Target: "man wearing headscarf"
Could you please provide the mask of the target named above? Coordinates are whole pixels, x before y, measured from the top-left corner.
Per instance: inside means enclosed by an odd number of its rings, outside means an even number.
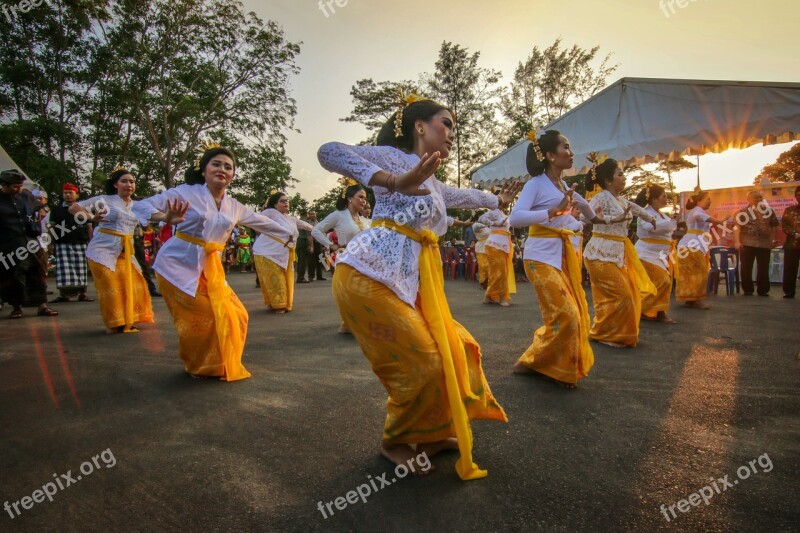
[[[23,314],[22,307],[25,297],[26,288],[31,302],[38,307],[38,316],[54,316],[58,314],[55,310],[49,308],[46,303],[46,272],[36,255],[43,247],[37,239],[41,234],[41,229],[37,220],[35,207],[21,197],[22,185],[26,177],[15,169],[0,172],[0,288],[3,300],[12,306],[11,319],[22,318]]]

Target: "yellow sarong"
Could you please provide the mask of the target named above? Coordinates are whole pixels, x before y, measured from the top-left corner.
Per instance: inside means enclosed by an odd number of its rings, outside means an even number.
[[[670,246],[670,251],[668,255],[667,268],[674,279],[678,279],[679,268],[678,259],[676,255],[676,241],[672,240],[651,238],[645,238],[643,237],[638,239],[646,243],[658,245]]]
[[[205,255],[204,273],[207,280],[208,294],[214,317],[214,325],[218,340],[221,358],[225,373],[223,379],[227,381],[233,381],[247,378],[251,376],[241,362],[246,334],[246,325],[242,333],[240,326],[240,322],[237,318],[237,309],[230,294],[232,290],[227,285],[223,266],[219,254],[225,247],[225,243],[207,242],[178,231],[176,237],[203,248]]]
[[[125,278],[126,266],[130,266],[130,262],[121,254],[117,259],[115,271],[112,271],[105,266],[92,260],[87,260],[94,282],[101,314],[105,325],[108,329],[112,329],[137,323],[153,323],[154,319],[149,291],[142,275],[138,270],[134,270],[131,282],[132,290],[128,290]],[[128,301],[132,302],[132,309],[128,311],[127,306]],[[126,333],[137,329],[126,329]]]
[[[706,299],[708,278],[710,268],[709,263],[709,254],[699,250],[692,250],[685,246],[679,248],[678,257],[678,261],[680,265],[680,275],[677,279],[676,294],[676,300],[684,302],[689,301],[700,301]]]
[[[559,331],[555,331],[556,335],[548,336],[546,332],[541,330],[548,325],[548,316],[552,316],[551,323],[559,323],[573,315],[573,310],[567,306],[554,304],[559,300],[555,290],[560,294],[559,283],[551,272],[546,278],[533,281],[538,277],[533,274],[538,262],[530,264],[526,261],[526,273],[539,294],[540,308],[546,324],[534,334],[534,345],[537,339],[537,334],[544,344],[538,351],[532,345],[520,360],[523,364],[561,381],[576,382],[577,378],[585,377],[593,365],[594,357],[589,341],[590,320],[586,298],[582,283],[581,263],[570,237],[583,235],[565,228],[558,229],[542,225],[531,225],[529,229],[529,238],[557,238],[562,240],[562,282],[566,280],[575,305],[574,311],[578,318],[577,344],[575,352],[578,361],[570,360],[575,370],[575,381],[559,378],[528,364],[531,358],[525,356],[530,352],[533,357],[537,353],[546,354],[552,350],[558,350],[559,344],[564,344],[566,340],[556,341],[556,337],[561,338]],[[561,310],[557,319],[553,311],[553,305]],[[564,369],[562,363],[556,372]],[[557,354],[551,354],[552,358],[558,359]],[[549,309],[545,310],[545,301]]]
[[[120,237],[123,244],[123,254],[126,259],[124,262],[125,266],[122,270],[126,297],[123,306],[125,315],[124,332],[128,333],[136,331],[133,327],[134,319],[134,302],[133,298],[134,292],[133,284],[134,270],[133,263],[133,235],[119,232],[105,228],[99,228],[99,232]],[[118,260],[117,264],[120,264]]]
[[[477,253],[476,251],[478,266],[478,280],[480,284],[488,283],[488,275],[489,269],[488,254],[484,252],[485,253]]]
[[[288,313],[293,307],[295,247],[288,247],[287,242],[268,234],[262,234],[289,248],[289,256],[286,270],[282,268],[273,261],[266,257],[255,255],[255,263],[263,298],[265,304],[276,310],[285,309]]]
[[[657,291],[646,272],[632,242],[626,237],[593,232],[593,237],[597,237],[618,242],[624,242],[624,263],[629,273],[634,281],[638,292],[643,298],[649,295],[655,295]]]
[[[669,310],[670,304],[670,296],[672,291],[673,279],[670,272],[659,266],[647,261],[641,261],[650,279],[658,291],[656,295],[649,295],[643,298],[641,313],[646,316],[652,318],[657,316],[658,312],[665,312]]]
[[[516,294],[517,290],[516,285],[516,277],[513,266],[514,248],[510,232],[502,229],[496,229],[491,231],[491,234],[500,235],[505,235],[508,240],[509,251],[506,255],[505,260],[505,267],[503,270],[505,274],[505,283],[508,295],[512,294]],[[492,249],[492,246],[487,246],[488,249]],[[506,297],[508,300],[509,296]]]
[[[258,255],[254,255],[255,264],[264,304],[275,310],[291,310],[289,303],[287,281],[285,270],[270,259],[266,257]]]
[[[589,335],[592,340],[617,343],[632,347],[638,343],[639,330],[642,300],[636,286],[635,276],[631,274],[630,269],[622,268],[611,262],[586,259],[585,263],[590,276],[595,317]]]
[[[489,472],[480,469],[472,460],[472,435],[465,404],[480,401],[479,394],[489,391],[482,388],[474,391],[470,379],[470,371],[463,339],[459,329],[463,329],[452,318],[444,291],[444,283],[436,234],[428,229],[418,233],[406,226],[398,224],[390,220],[373,221],[373,227],[385,227],[399,233],[421,244],[420,263],[420,286],[419,293],[420,309],[427,328],[434,340],[442,363],[446,393],[461,456],[456,463],[456,470],[462,480],[478,479],[486,476]]]

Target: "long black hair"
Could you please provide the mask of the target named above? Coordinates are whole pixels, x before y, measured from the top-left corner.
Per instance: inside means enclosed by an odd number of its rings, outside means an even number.
[[[104,193],[107,195],[112,195],[117,194],[116,185],[120,178],[125,175],[129,175],[133,176],[131,172],[124,168],[120,168],[111,173],[104,183]]]
[[[692,209],[696,207],[702,199],[710,194],[706,191],[700,191],[690,196],[686,203],[686,209]]]
[[[217,147],[206,150],[200,159],[199,164],[196,168],[193,163],[188,167],[185,173],[185,182],[192,185],[205,183],[205,178],[202,174],[209,162],[216,156],[222,154],[228,156],[234,161],[234,170],[236,166],[236,158],[232,151],[223,147]]]
[[[526,167],[528,174],[532,177],[538,176],[546,172],[549,167],[550,163],[546,156],[549,153],[556,153],[558,147],[561,143],[561,133],[556,130],[547,130],[542,136],[538,137],[537,141],[539,148],[539,152],[544,160],[538,160],[535,148],[533,142],[528,146],[526,157]]]
[[[412,151],[414,144],[415,126],[416,120],[421,120],[428,123],[435,115],[444,110],[449,111],[455,117],[455,115],[451,109],[437,102],[430,100],[421,100],[412,103],[406,106],[402,110],[402,122],[401,126],[402,136],[398,137],[395,136],[395,123],[398,111],[392,114],[384,124],[378,134],[376,141],[376,145],[381,146],[392,146],[407,151]]]
[[[340,195],[337,199],[335,205],[337,210],[341,211],[347,208],[349,201],[349,199],[356,195],[360,191],[365,191],[364,187],[359,184],[358,184],[347,187],[345,190],[344,196]]]
[[[595,167],[587,173],[585,183],[586,191],[588,192],[593,190],[596,183],[598,185],[605,190],[613,179],[615,173],[618,167],[618,163],[616,159],[609,158]]]

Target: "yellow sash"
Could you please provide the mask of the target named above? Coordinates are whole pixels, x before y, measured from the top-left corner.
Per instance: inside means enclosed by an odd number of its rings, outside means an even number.
[[[649,244],[670,246],[670,252],[668,257],[667,266],[668,270],[672,273],[673,277],[677,279],[679,268],[676,252],[676,243],[674,240],[647,238],[642,237],[639,240]]]
[[[505,235],[508,237],[509,253],[507,253],[507,282],[509,293],[516,294],[516,277],[513,266],[513,259],[514,249],[512,239],[509,231],[499,229],[491,230],[491,234],[498,235]]]
[[[225,370],[225,380],[233,381],[247,378],[251,375],[240,362],[244,347],[244,340],[240,334],[235,310],[226,291],[226,283],[224,269],[218,253],[225,249],[225,244],[204,241],[181,232],[177,232],[175,236],[180,239],[201,247],[207,256],[204,271],[207,281],[207,289],[215,320],[215,327],[219,344],[220,354]]]
[[[456,464],[456,470],[462,481],[482,478],[488,476],[488,471],[479,469],[472,459],[472,434],[464,402],[478,399],[470,387],[466,355],[463,344],[456,331],[445,295],[441,260],[438,249],[438,236],[430,230],[424,230],[420,233],[393,221],[384,219],[373,221],[372,227],[384,227],[397,232],[421,244],[420,265],[420,296],[422,313],[442,357],[447,396],[451,411],[459,449],[461,455]]]
[[[643,266],[632,242],[626,236],[618,236],[594,232],[592,236],[624,243],[625,261],[626,267],[635,274],[635,280],[637,288],[642,298],[649,295],[653,295],[657,294],[657,290]]]
[[[570,237],[575,236],[582,236],[582,233],[577,232],[562,228],[559,229],[541,225],[531,225],[528,234],[532,238],[558,238],[562,239],[565,252],[566,272],[576,300],[581,320],[581,330],[580,339],[582,352],[589,355],[593,359],[593,352],[589,343],[590,318],[585,294],[582,284],[582,274],[581,263]]]
[[[262,234],[281,244],[285,247],[289,248],[289,257],[287,266],[285,270],[286,283],[287,287],[287,311],[291,311],[293,305],[294,283],[294,264],[296,252],[294,247],[288,246],[288,241],[284,241],[270,234]]]
[[[133,270],[133,235],[119,232],[105,228],[99,228],[99,232],[120,237],[122,240],[124,253],[126,257],[126,269],[123,274],[125,283],[126,294],[124,316],[125,314],[125,324],[123,332],[128,333],[132,333],[138,331],[133,327],[134,313]]]

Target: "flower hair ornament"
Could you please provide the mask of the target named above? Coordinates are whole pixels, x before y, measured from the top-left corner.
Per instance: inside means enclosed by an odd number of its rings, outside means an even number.
[[[402,88],[399,91],[399,108],[396,114],[394,123],[395,127],[394,128],[395,138],[403,137],[402,127],[403,111],[407,106],[419,101],[429,101],[432,100],[413,92],[407,95],[404,92]]]
[[[338,180],[342,186],[341,198],[345,198],[347,189],[352,186],[359,185],[357,181],[351,178],[343,177]]]
[[[649,204],[651,200],[651,191],[652,183],[650,179],[647,179],[645,185],[646,196],[645,197],[646,203]]]
[[[202,151],[199,157],[195,160],[194,167],[195,171],[200,171],[200,162],[203,156],[207,151],[218,148],[223,148],[221,144],[205,140],[201,145]]]
[[[589,200],[596,195],[603,191],[597,182],[597,174],[596,170],[598,166],[604,162],[609,157],[605,154],[599,154],[599,152],[590,152],[587,156],[587,160],[593,164],[589,172],[593,186],[591,191],[587,190],[586,192],[585,199]]]
[[[115,173],[119,171],[127,171],[128,169],[123,165],[118,165],[109,173],[109,177]]]
[[[532,129],[527,133],[527,139],[531,141],[533,146],[536,157],[539,162],[544,162],[544,157],[541,151],[539,143],[539,135],[537,131]]]

